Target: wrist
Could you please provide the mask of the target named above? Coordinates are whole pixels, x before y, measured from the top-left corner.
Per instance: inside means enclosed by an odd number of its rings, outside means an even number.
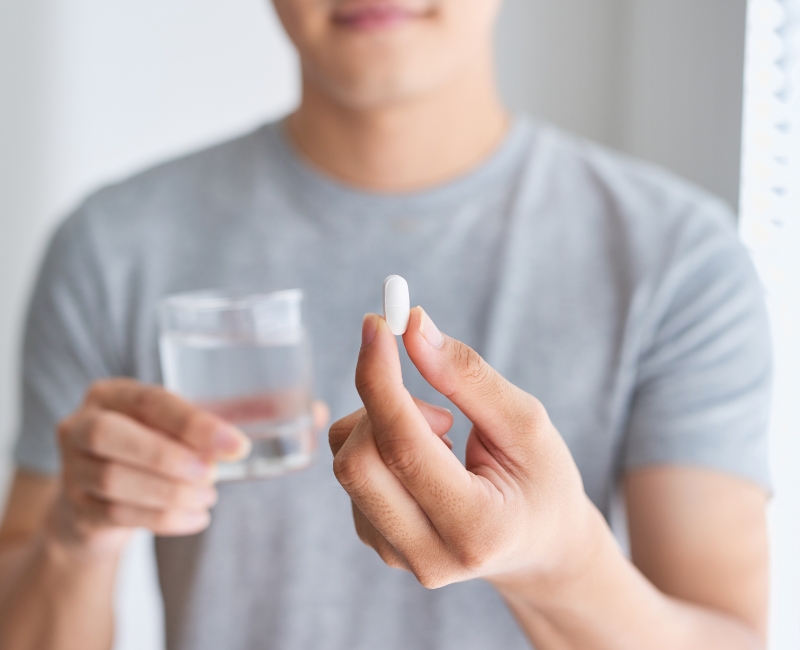
[[[48,565],[62,572],[69,572],[75,570],[82,572],[93,569],[104,570],[117,567],[121,559],[123,548],[99,546],[90,538],[80,540],[68,539],[59,534],[52,531],[45,530],[37,541],[39,552]]]
[[[574,600],[587,583],[601,580],[600,574],[612,569],[617,562],[625,563],[625,559],[614,536],[602,515],[587,498],[583,511],[577,515],[554,545],[558,553],[553,559],[529,568],[494,577],[488,580],[506,600],[518,601],[541,610],[559,603]]]
[[[132,533],[132,529],[97,527],[84,522],[78,517],[70,503],[62,495],[58,498],[46,520],[41,539],[42,549],[50,562],[57,564],[65,564],[69,566],[82,565],[116,565],[119,561],[123,551]]]

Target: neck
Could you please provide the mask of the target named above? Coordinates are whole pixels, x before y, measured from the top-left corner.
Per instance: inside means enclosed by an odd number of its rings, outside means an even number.
[[[289,134],[300,153],[313,167],[351,186],[378,192],[407,192],[434,186],[463,174],[481,163],[500,143],[508,127],[509,119],[497,96],[490,57],[485,57],[481,63],[470,66],[444,86],[413,99],[373,108],[356,108],[345,105],[321,89],[304,75],[302,103],[288,121]]]

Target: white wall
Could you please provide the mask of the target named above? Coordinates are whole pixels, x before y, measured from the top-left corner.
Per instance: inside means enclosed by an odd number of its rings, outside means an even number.
[[[547,118],[594,139],[668,167],[725,198],[733,208],[738,204],[742,82],[746,0],[507,0],[499,25],[498,54],[501,87],[510,104]]]
[[[616,133],[616,119],[624,74],[619,67],[623,37],[627,32],[627,6],[624,0],[506,0],[498,23],[497,40],[498,75],[501,89],[509,105],[552,120],[569,129],[608,144],[618,144]]]
[[[739,165],[746,0],[630,0],[630,10],[627,56],[621,67],[628,72],[623,93],[623,105],[617,115],[620,144],[626,150],[664,165],[697,182],[727,199],[734,208],[739,200]]]
[[[29,0],[0,4],[0,248],[0,501],[8,475],[8,453],[16,420],[16,365],[25,300],[41,250],[53,225],[86,194],[101,185],[164,158],[237,133],[292,106],[298,94],[296,59],[268,4],[260,0],[118,0]],[[126,556],[118,592],[120,633],[117,648],[123,650],[150,650],[161,647],[161,620],[148,535],[139,535]]]
[[[0,311],[0,460],[4,460],[15,420],[15,368],[24,299],[46,234],[57,219],[92,188],[162,158],[220,138],[283,111],[296,100],[295,59],[264,0],[115,0],[27,0],[0,4]],[[502,89],[511,106],[526,109],[591,137],[669,166],[724,196],[734,206],[738,198],[738,159],[745,0],[508,0],[499,24],[498,53]],[[120,648],[158,648],[159,622],[146,539],[140,539],[124,572]],[[780,606],[800,610],[795,592],[788,590]],[[0,483],[7,476],[0,465]]]
[[[32,264],[32,251],[39,247],[43,234],[44,211],[42,197],[42,143],[41,131],[43,102],[41,97],[43,60],[42,35],[36,3],[0,3],[0,122],[0,492],[7,478],[6,461],[14,410],[15,380],[14,373],[21,306],[28,286]]]

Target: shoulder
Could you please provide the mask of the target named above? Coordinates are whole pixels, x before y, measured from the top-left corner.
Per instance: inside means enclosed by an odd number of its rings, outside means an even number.
[[[562,178],[562,182],[572,190],[583,190],[578,194],[593,195],[594,200],[601,200],[610,214],[629,222],[631,227],[647,228],[660,233],[689,224],[694,217],[714,227],[731,232],[735,231],[735,218],[729,206],[719,198],[700,187],[659,166],[565,132],[550,125],[539,126],[541,141],[545,142],[552,173]]]
[[[602,202],[610,218],[622,221],[631,229],[649,231],[658,236],[695,226],[709,228],[735,234],[735,217],[729,206],[721,199],[702,188],[664,168],[549,126],[544,126],[541,134],[549,143],[549,153],[553,158],[553,172],[565,176],[566,183]]]
[[[241,202],[256,186],[268,161],[273,140],[269,135],[276,127],[276,123],[269,123],[238,137],[165,161],[122,180],[106,185],[87,197],[74,213],[68,217],[60,227],[56,237],[69,239],[72,232],[80,232],[85,237],[102,239],[104,243],[118,239],[129,239],[131,235],[144,236],[156,226],[158,232],[164,232],[187,217],[196,218]]]
[[[546,125],[536,126],[531,153],[532,163],[538,167],[540,193],[548,194],[548,201],[565,221],[563,228],[594,234],[603,253],[615,256],[617,263],[628,263],[631,271],[643,276],[651,274],[662,275],[681,261],[700,256],[710,256],[723,251],[731,264],[748,264],[746,253],[738,238],[735,217],[729,206],[718,197],[662,168]]]
[[[245,134],[163,162],[119,182],[104,187],[90,198],[90,202],[97,204],[112,202],[122,203],[134,200],[166,198],[186,190],[203,191],[209,194],[233,182],[238,178],[251,176],[261,159],[268,151],[271,140],[269,134],[277,127],[276,123],[269,123]]]

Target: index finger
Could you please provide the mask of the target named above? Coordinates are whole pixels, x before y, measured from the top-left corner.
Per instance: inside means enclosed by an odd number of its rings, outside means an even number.
[[[455,456],[442,444],[403,385],[397,344],[384,319],[372,314],[365,317],[363,336],[365,343],[360,352],[356,373],[356,384],[373,428],[373,433],[382,459],[423,509],[437,528],[461,521],[466,513],[481,505],[481,491],[475,483],[479,478],[469,473]]]
[[[447,409],[430,404],[417,398],[412,398],[435,434],[441,438],[450,449],[452,449],[452,442],[447,435],[453,423],[453,413]],[[367,411],[362,408],[336,421],[329,430],[329,445],[334,456],[336,455],[349,436],[351,432]]]
[[[132,379],[110,379],[95,383],[87,395],[87,403],[104,409],[116,411],[132,418],[149,427],[178,440],[196,451],[203,457],[224,460],[232,460],[244,457],[249,453],[251,443],[245,434],[232,425],[159,386],[143,384]]]
[[[362,408],[336,421],[329,429],[329,445],[334,456],[336,456],[339,451],[346,441],[357,424],[366,415],[366,410]]]

